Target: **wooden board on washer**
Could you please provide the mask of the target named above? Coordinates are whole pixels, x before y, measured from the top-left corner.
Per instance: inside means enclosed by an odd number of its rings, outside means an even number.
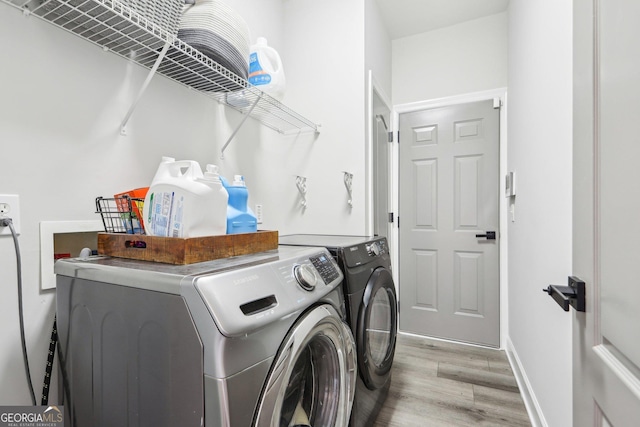
[[[263,231],[247,233],[187,238],[178,238],[116,233],[98,233],[98,254],[140,260],[182,265],[267,251],[278,248],[278,231]]]

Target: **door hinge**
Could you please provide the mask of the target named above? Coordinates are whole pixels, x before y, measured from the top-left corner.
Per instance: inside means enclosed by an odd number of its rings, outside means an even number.
[[[394,221],[394,214],[395,213],[392,212],[388,213],[388,218],[389,218],[388,222],[391,223],[395,222]]]
[[[397,220],[398,228],[400,228],[400,218],[401,217],[397,216]]]
[[[397,137],[396,139],[397,143],[400,143],[400,133],[401,132],[397,131]]]
[[[393,133],[394,132],[390,131],[388,133],[388,142],[391,143],[393,142]]]
[[[493,99],[493,108],[496,109],[500,109],[502,105],[502,102],[500,98],[498,97],[494,98]]]

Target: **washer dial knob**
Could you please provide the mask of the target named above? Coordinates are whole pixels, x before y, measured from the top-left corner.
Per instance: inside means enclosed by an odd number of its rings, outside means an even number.
[[[370,256],[379,256],[381,252],[380,248],[377,242],[373,242],[372,244],[367,246],[367,250]]]
[[[304,290],[308,291],[312,291],[315,287],[318,279],[314,268],[309,264],[302,264],[294,266],[293,273],[295,278],[298,283]]]

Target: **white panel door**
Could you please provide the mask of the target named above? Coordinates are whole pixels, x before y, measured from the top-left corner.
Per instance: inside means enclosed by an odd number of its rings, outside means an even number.
[[[430,336],[499,347],[499,216],[499,109],[495,109],[491,100],[412,112],[400,115],[400,243],[400,268],[399,275],[400,297],[400,326],[401,330]],[[496,239],[482,237],[488,232],[495,232]]]
[[[574,73],[573,274],[585,281],[587,306],[585,313],[575,313],[573,322],[574,426],[640,426],[640,285],[640,171],[637,160],[640,156],[640,136],[637,123],[640,116],[640,53],[640,2],[636,0],[575,0],[574,5]]]

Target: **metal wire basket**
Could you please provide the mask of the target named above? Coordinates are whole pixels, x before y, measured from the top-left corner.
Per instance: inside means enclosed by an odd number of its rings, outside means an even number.
[[[144,203],[144,199],[132,198],[126,195],[122,196],[110,198],[96,197],[96,212],[101,215],[104,227],[107,233],[145,234],[142,219],[142,211]]]

